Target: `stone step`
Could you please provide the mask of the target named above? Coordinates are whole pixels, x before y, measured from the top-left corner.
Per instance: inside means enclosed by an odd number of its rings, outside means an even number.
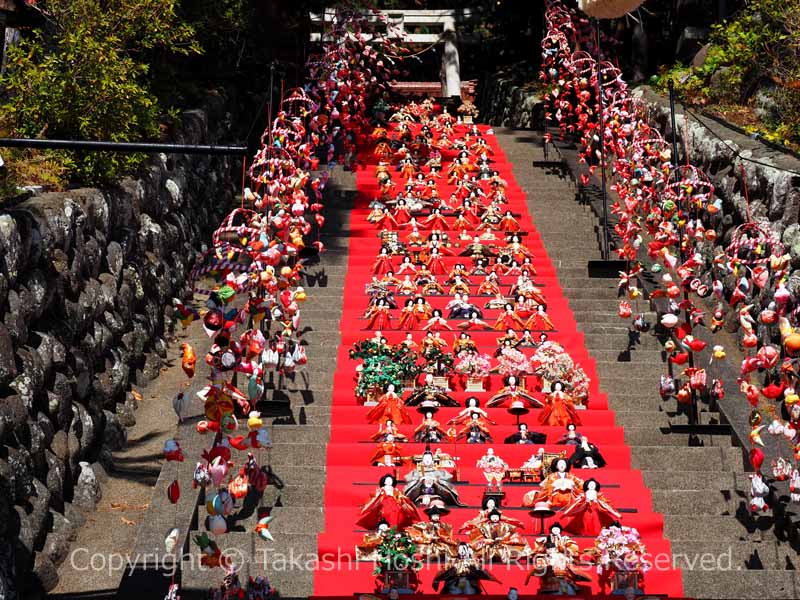
[[[660,490],[668,491],[673,490],[698,490],[705,491],[711,489],[734,489],[737,484],[737,475],[731,471],[704,471],[700,470],[694,471],[669,470],[644,467],[640,467],[645,485],[653,491]]]
[[[695,541],[679,540],[671,543],[675,565],[683,570],[692,571],[711,568],[725,569],[729,567],[733,570],[778,570],[795,569],[800,566],[796,551],[787,544],[781,544],[770,541],[738,541],[732,540],[721,547],[717,542],[699,540]],[[714,564],[712,557],[718,557],[718,562]]]
[[[717,599],[724,600],[735,598],[740,600],[761,599],[769,598],[773,600],[797,598],[797,590],[800,583],[797,576],[793,571],[769,570],[736,570],[735,573],[728,569],[698,570],[687,570],[683,572],[684,586],[684,595],[692,598],[713,600]]]
[[[660,361],[638,361],[636,368],[635,375],[642,383],[648,381],[658,381],[659,376],[666,373],[666,364]],[[614,361],[597,361],[596,364],[597,371],[601,382],[607,377],[631,377],[633,374],[630,365]]]
[[[718,470],[743,471],[744,465],[742,449],[733,447],[673,447],[666,453],[662,447],[656,446],[638,446],[631,449],[632,465],[636,468],[642,470],[675,471],[711,471]]]
[[[669,447],[678,446],[689,447],[689,434],[663,433],[657,428],[651,427],[626,427],[624,434],[626,444],[631,447],[638,446],[654,446]],[[730,447],[732,443],[730,436],[719,436],[703,435],[698,437],[705,446],[713,446]],[[671,448],[665,448],[665,451],[671,451]]]
[[[596,350],[590,349],[591,356],[598,362],[619,364],[620,365],[628,365],[635,364],[637,368],[643,364],[653,364],[658,363],[662,365],[662,370],[665,363],[664,359],[664,353],[660,350],[650,349],[646,349],[636,346],[631,351],[621,350]]]
[[[653,508],[660,513],[674,515],[695,515],[730,516],[735,514],[741,499],[740,492],[733,490],[716,490],[712,488],[704,490],[659,490],[653,491]]]

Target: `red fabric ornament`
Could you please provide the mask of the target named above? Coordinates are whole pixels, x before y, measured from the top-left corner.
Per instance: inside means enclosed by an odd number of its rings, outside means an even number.
[[[752,466],[756,472],[760,471],[764,460],[764,453],[760,448],[754,447],[749,450],[749,458]]]
[[[180,489],[178,481],[174,480],[168,487],[167,492],[167,496],[170,502],[173,504],[177,503],[180,497]]]

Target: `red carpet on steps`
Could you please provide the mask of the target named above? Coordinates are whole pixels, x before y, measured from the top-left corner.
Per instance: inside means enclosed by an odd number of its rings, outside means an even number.
[[[344,596],[374,590],[373,563],[355,561],[355,547],[365,533],[355,525],[361,505],[374,493],[384,469],[367,464],[375,446],[367,440],[378,429],[365,420],[366,407],[359,405],[354,393],[356,361],[350,360],[347,352],[354,342],[373,335],[361,317],[369,302],[363,287],[372,279],[372,266],[380,247],[376,226],[366,221],[370,203],[377,194],[374,159],[370,149],[361,156],[368,164],[357,172],[358,196],[351,219],[349,264],[346,275],[344,311],[341,322],[342,337],[334,383],[324,502],[325,528],[318,538],[319,564],[315,575],[314,596]],[[524,193],[514,180],[511,167],[492,134],[484,136],[495,151],[493,166],[506,181],[509,206],[528,235],[523,240],[535,257],[536,281],[544,289],[548,314],[557,329],[547,336],[562,345],[591,379],[588,409],[579,413],[583,423],[579,430],[600,448],[609,466],[593,471],[573,470],[581,479],[595,477],[614,506],[623,512],[621,524],[638,528],[650,554],[668,564],[671,555],[669,543],[664,539],[662,516],[653,512],[650,492],[644,484],[641,473],[631,467],[630,449],[625,445],[622,427],[616,424],[605,395],[600,392],[596,370],[557,279],[555,270],[527,209]],[[456,487],[466,508],[453,509],[444,519],[456,528],[477,514],[485,484],[482,472],[474,465],[490,445],[511,467],[521,465],[539,446],[502,445],[502,440],[515,431],[513,418],[502,408],[489,409],[490,417],[499,423],[491,430],[496,443],[489,445],[445,444],[433,445],[459,457],[460,479],[470,483]],[[539,584],[535,578],[525,587],[527,568],[496,565],[491,568],[502,584],[488,583],[487,594],[504,595],[509,587],[517,587],[523,595],[535,594]],[[681,573],[664,565],[651,569],[645,576],[646,593],[681,597],[682,589]],[[539,527],[521,506],[522,495],[534,486],[508,485],[503,510],[526,523],[529,540],[539,534]],[[559,451],[569,447],[553,445],[564,429],[537,426],[536,409],[523,419],[535,430],[547,433],[546,451]],[[481,352],[493,354],[497,332],[470,332]],[[422,568],[420,593],[433,594],[431,582],[438,568],[435,564]],[[444,177],[438,181],[440,197],[448,199],[452,190]],[[444,424],[459,408],[443,408],[435,417]],[[405,338],[405,332],[383,330],[390,344]],[[401,430],[409,436],[422,417],[413,409],[409,409],[416,421]],[[406,443],[407,454],[422,453],[424,444]],[[591,538],[575,538],[582,550],[592,545]],[[449,297],[429,298],[434,308],[449,301]],[[493,324],[497,311],[484,311],[484,320]],[[448,267],[467,258],[445,257]],[[451,395],[463,403],[466,393],[455,390]],[[487,298],[472,296],[471,300],[481,307]],[[490,386],[495,390],[503,384],[493,376]],[[442,335],[450,342],[456,334],[444,331]],[[478,394],[483,403],[494,392]],[[414,332],[415,340],[420,341],[425,332]],[[391,314],[395,324],[399,316],[399,308]],[[412,468],[400,468],[401,477]],[[397,305],[401,306],[406,298],[399,296]],[[592,591],[600,590],[594,581]]]

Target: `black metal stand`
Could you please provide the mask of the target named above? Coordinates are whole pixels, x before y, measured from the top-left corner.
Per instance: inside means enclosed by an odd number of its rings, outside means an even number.
[[[599,132],[598,130],[601,158],[601,184],[603,215],[603,239],[602,254],[603,260],[609,260],[609,252],[610,248],[608,226],[608,206],[606,184],[606,163],[605,140],[604,105],[603,96],[601,64],[600,47],[600,24],[598,19],[595,19],[595,29],[597,40],[597,55],[596,59],[597,79],[598,118]]]

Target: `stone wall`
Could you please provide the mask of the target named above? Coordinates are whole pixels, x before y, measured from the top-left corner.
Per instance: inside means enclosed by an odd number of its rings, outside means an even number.
[[[481,79],[478,92],[480,115],[478,120],[497,126],[502,126],[516,128],[536,128],[543,117],[537,107],[541,100],[537,87],[533,84],[537,79],[536,73],[524,65],[515,65],[492,74],[487,78]]]
[[[125,427],[134,424],[135,401],[130,390],[155,378],[166,356],[165,339],[173,327],[171,298],[187,296],[187,276],[197,255],[234,197],[241,168],[238,158],[179,155],[152,158],[137,176],[108,189],[82,189],[36,195],[0,209],[0,599],[26,598],[53,587],[57,581],[56,566],[66,558],[70,537],[99,499],[99,481],[109,464],[110,452],[126,445]],[[214,95],[203,110],[186,111],[175,143],[230,142],[231,120],[224,97]]]

